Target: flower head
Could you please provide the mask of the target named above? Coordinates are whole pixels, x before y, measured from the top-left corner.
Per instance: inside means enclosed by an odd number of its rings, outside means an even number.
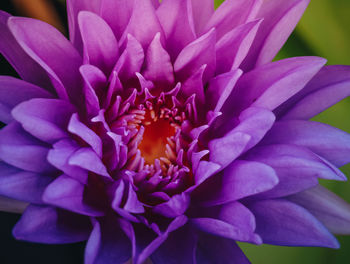
[[[336,168],[350,162],[350,135],[327,125],[307,120],[350,94],[350,68],[346,66],[325,66],[326,60],[316,57],[303,57],[271,62],[289,35],[308,4],[307,0],[269,1],[247,0],[227,0],[215,12],[212,0],[165,0],[161,2],[148,0],[98,0],[94,1],[70,0],[68,6],[70,41],[49,25],[37,20],[11,16],[2,12],[0,18],[1,43],[0,50],[18,72],[22,80],[6,76],[0,76],[0,118],[8,125],[0,131],[0,194],[30,203],[14,230],[15,238],[44,243],[68,243],[87,240],[85,263],[122,263],[132,258],[135,263],[141,263],[149,257],[156,263],[249,263],[234,241],[293,246],[322,246],[336,248],[338,243],[331,233],[350,233],[349,205],[317,184],[319,179],[346,180],[345,176]]]

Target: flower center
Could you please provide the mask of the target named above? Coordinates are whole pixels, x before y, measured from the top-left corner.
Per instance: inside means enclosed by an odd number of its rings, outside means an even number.
[[[140,150],[142,156],[147,164],[153,164],[155,159],[158,159],[166,156],[166,150],[167,150],[166,146],[168,141],[171,136],[174,136],[175,132],[175,127],[171,124],[169,120],[168,120],[162,118],[155,121],[153,119],[150,121],[145,121],[144,124],[145,130],[143,136],[143,138],[138,147]]]

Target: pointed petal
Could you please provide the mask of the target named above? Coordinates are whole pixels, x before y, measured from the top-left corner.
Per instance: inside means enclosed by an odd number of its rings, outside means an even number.
[[[83,11],[78,14],[78,19],[84,47],[84,59],[85,63],[88,63],[96,66],[100,69],[107,75],[109,75],[115,64],[117,60],[119,51],[118,44],[113,32],[106,22],[102,18],[95,14],[87,11]]]
[[[216,31],[214,28],[207,33],[189,44],[181,51],[176,60],[174,64],[174,69],[178,78],[183,81],[198,71],[199,68],[206,64],[207,66],[206,70],[204,74],[204,78],[203,83],[205,83],[214,75],[215,69],[216,58],[215,53]]]
[[[285,200],[263,200],[252,203],[247,207],[255,214],[257,226],[256,232],[262,237],[264,243],[283,246],[317,246],[334,248],[338,248],[339,245],[335,237],[313,216],[305,209],[295,204]]]
[[[47,206],[29,205],[15,226],[13,230],[13,234],[16,239],[29,241],[38,243],[55,244],[73,243],[83,241],[87,239],[91,230],[91,226],[89,218],[62,210]]]
[[[173,60],[185,46],[195,39],[196,35],[195,32],[192,11],[192,4],[191,0],[179,0],[175,1],[171,0],[163,0],[161,5],[157,10],[157,15],[162,26],[166,37],[166,46]]]
[[[83,199],[84,191],[85,186],[79,182],[66,175],[61,175],[47,187],[43,195],[43,199],[45,203],[59,207],[76,213],[94,217],[103,216],[104,214],[102,211],[92,207],[85,203]]]
[[[4,128],[0,130],[0,159],[11,165],[21,169],[33,172],[51,172],[55,170],[47,161],[46,157],[49,150],[47,146],[24,131],[21,127],[19,123],[15,122],[8,125]]]
[[[35,173],[20,170],[0,161],[0,194],[11,198],[32,203],[41,204],[42,202],[42,195],[45,189],[54,179],[48,175],[42,175]]]
[[[9,76],[0,76],[0,120],[3,122],[8,123],[12,121],[13,119],[11,115],[11,111],[14,107],[20,103],[28,100],[34,98],[49,98],[53,96],[48,92],[41,88],[37,86],[19,79],[14,78]]]
[[[196,72],[191,76],[182,84],[180,92],[186,97],[183,98],[188,98],[193,95],[197,96],[195,98],[198,105],[203,105],[205,100],[204,95],[203,76],[207,67],[205,66],[207,65],[203,65],[203,66],[199,68],[197,72]]]
[[[189,206],[190,204],[190,198],[186,193],[182,193],[182,194],[175,195],[168,201],[155,206],[152,209],[154,213],[160,214],[166,217],[173,218],[184,214]]]
[[[191,0],[192,2],[193,22],[194,22],[195,32],[199,35],[208,20],[208,18],[212,16],[214,12],[214,2],[211,0]]]
[[[309,148],[310,150],[324,158],[338,167],[340,167],[350,162],[350,135],[343,131],[325,124],[316,122],[300,120],[289,120],[276,122],[262,142],[262,144],[293,144]]]
[[[51,83],[44,69],[35,62],[22,48],[12,34],[9,29],[7,23],[11,15],[5,12],[0,11],[0,33],[1,37],[0,48],[0,52],[9,62],[17,72],[21,78],[25,81],[39,86],[44,88],[53,93],[55,93]]]
[[[264,21],[261,26],[254,42],[247,57],[243,63],[242,69],[245,71],[249,71],[255,67],[271,62],[272,60],[290,35],[304,12],[310,0],[286,0],[281,2],[277,1],[263,1],[262,5],[255,17],[260,18],[264,18]]]
[[[32,135],[41,140],[46,142],[53,143],[63,138],[69,137],[67,130],[68,123],[71,116],[75,111],[75,108],[69,102],[56,99],[32,99],[22,103],[15,107],[12,112],[14,119],[21,123],[24,129]]]
[[[297,194],[292,196],[288,199],[304,207],[310,212],[328,228],[331,232],[335,234],[346,235],[350,235],[350,205],[339,197],[325,188],[319,185],[319,186],[313,188],[303,192]]]
[[[162,46],[160,39],[160,33],[157,33],[150,45],[147,51],[145,62],[145,69],[143,75],[146,79],[150,80],[155,83],[166,84],[172,84],[174,81],[174,76],[173,67],[168,53]]]

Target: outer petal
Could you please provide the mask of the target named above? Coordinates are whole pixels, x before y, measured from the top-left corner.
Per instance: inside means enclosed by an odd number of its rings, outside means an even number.
[[[306,147],[313,151],[315,153],[323,157],[338,167],[340,167],[350,162],[350,135],[336,128],[321,123],[301,120],[289,120],[287,121],[280,121],[275,123],[275,124],[266,137],[263,139],[262,144],[293,144]]]
[[[58,30],[47,24],[38,20],[27,18],[13,17],[9,19],[8,25],[11,31],[20,45],[27,53],[30,56],[46,70],[52,81],[60,98],[65,99],[69,96],[73,101],[79,99],[79,88],[81,85],[78,69],[82,62],[82,60],[79,54],[71,44]]]
[[[15,106],[24,101],[34,98],[49,98],[53,96],[50,93],[41,88],[37,86],[15,78],[8,76],[0,76],[0,120],[3,122],[8,123],[13,120],[11,115],[11,111]]]
[[[289,200],[290,200],[304,207],[315,216],[333,233],[337,234],[346,235],[350,234],[350,205],[346,202],[325,188],[321,186],[316,187],[311,189],[297,194],[290,197]]]
[[[0,48],[0,53],[4,55],[4,56],[14,68],[23,80],[34,84],[49,90],[49,91],[54,92],[51,82],[44,69],[42,68],[29,56],[26,53],[18,43],[10,31],[7,25],[8,20],[11,16],[7,12],[0,11],[0,33],[1,37]]]
[[[334,248],[338,248],[340,246],[333,235],[305,209],[295,204],[285,200],[264,200],[253,203],[247,206],[254,214],[256,218],[257,227],[256,231],[262,238],[265,243],[284,246],[318,246]]]
[[[102,18],[95,14],[87,11],[83,11],[78,14],[78,19],[84,47],[84,61],[88,63],[96,66],[102,70],[105,74],[109,75],[115,64],[117,60],[119,51],[118,44],[113,32],[106,22]]]
[[[233,240],[224,238],[202,233],[199,237],[199,239],[196,254],[197,263],[204,264],[210,264],[214,263],[219,264],[225,264],[229,263],[234,264],[250,264],[249,260],[248,260],[244,254],[238,246]]]
[[[276,110],[277,114],[283,119],[310,119],[339,101],[349,96],[350,96],[350,66],[343,66],[334,65],[323,67],[319,72],[307,85],[301,92],[297,94]]]
[[[182,49],[189,43],[194,40],[196,36],[194,26],[192,11],[192,4],[191,0],[163,0],[161,5],[157,10],[157,15],[162,26],[166,37],[166,46],[173,60],[177,56]]]
[[[87,239],[91,230],[91,225],[88,218],[62,210],[49,207],[30,205],[27,208],[19,221],[14,228],[13,233],[14,237],[21,240],[25,240],[33,242],[51,244],[58,244],[73,243],[83,241]]]
[[[0,161],[0,195],[4,195],[11,198],[23,201],[40,204],[42,203],[42,195],[45,189],[50,182],[54,179],[48,175],[42,175],[35,173],[20,170],[6,164]]]
[[[293,30],[304,12],[310,0],[285,0],[283,1],[264,1],[256,17],[259,18],[264,18],[264,22],[263,22],[251,49],[243,64],[244,71],[248,71],[258,66],[271,62],[279,50],[283,45]]]
[[[198,34],[200,33],[207,22],[208,18],[211,17],[214,12],[214,2],[211,0],[191,0],[192,2],[193,21],[196,33]]]
[[[69,120],[75,109],[69,102],[55,99],[32,99],[32,100],[24,102],[13,109],[12,114],[15,119],[20,122],[25,130],[34,136],[45,142],[53,143],[60,139],[65,138],[69,136],[66,130]]]
[[[4,128],[0,130],[0,159],[11,165],[28,171],[35,172],[51,172],[55,170],[46,160],[47,154],[49,150],[47,146],[33,137],[31,136],[22,129],[19,123],[15,122],[8,125]]]

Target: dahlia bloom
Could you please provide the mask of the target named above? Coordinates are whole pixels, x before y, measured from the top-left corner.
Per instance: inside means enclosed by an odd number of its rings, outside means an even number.
[[[343,181],[347,179],[338,168],[350,162],[350,135],[327,125],[308,120],[350,94],[350,66],[324,66],[327,60],[316,57],[300,57],[271,62],[295,26],[308,4],[308,0],[226,0],[215,12],[212,0],[114,0],[67,0],[70,41],[48,24],[37,20],[0,13],[0,51],[14,67],[22,79],[0,76],[0,120],[7,124],[0,132],[0,195],[30,203],[12,232],[16,238],[34,242],[54,244],[86,241],[85,263],[123,263],[129,260],[139,264],[150,258],[153,263],[250,263],[234,241],[289,246],[317,246],[337,248],[339,244],[333,234],[350,234],[350,205],[318,184],[318,178]]]

